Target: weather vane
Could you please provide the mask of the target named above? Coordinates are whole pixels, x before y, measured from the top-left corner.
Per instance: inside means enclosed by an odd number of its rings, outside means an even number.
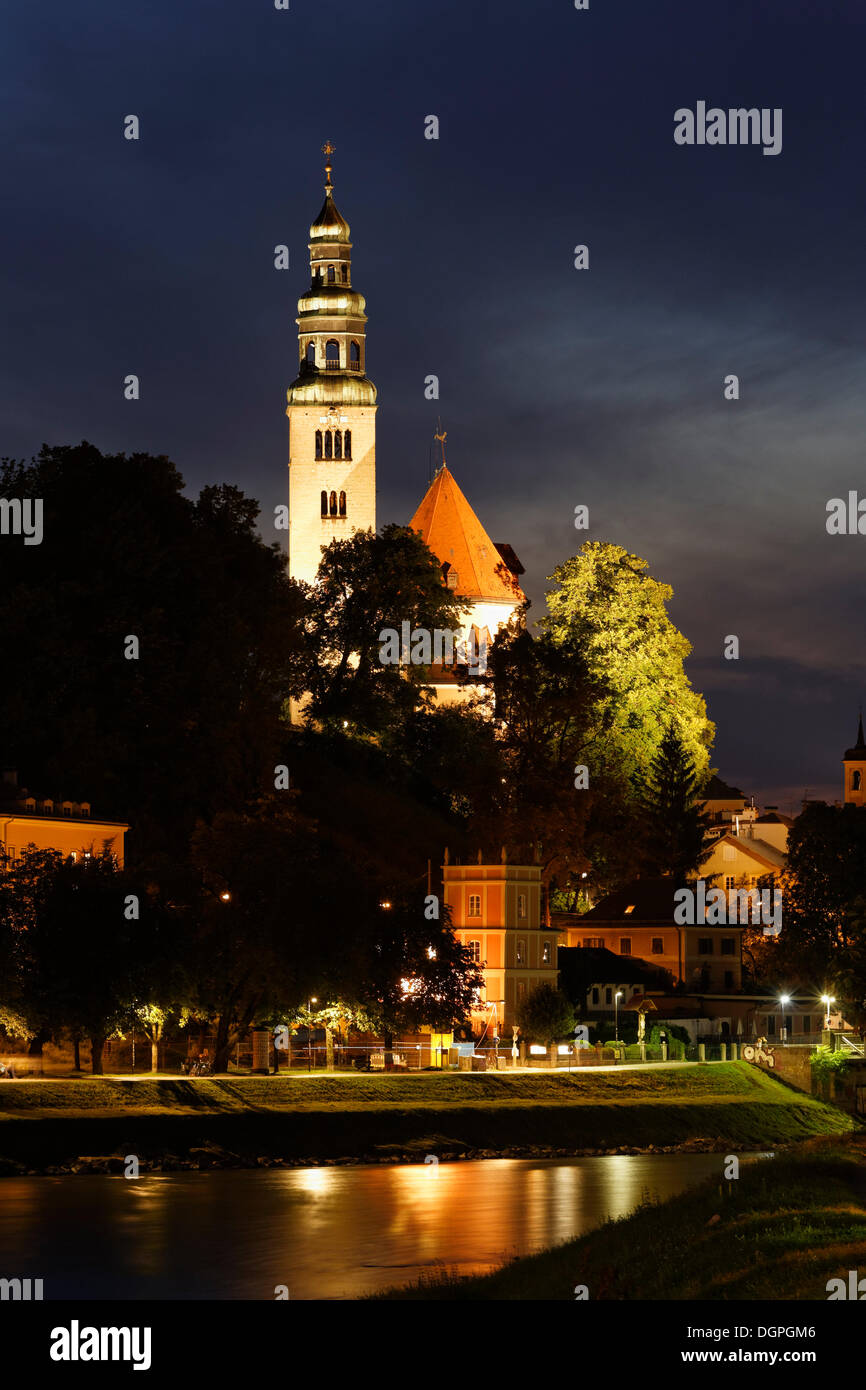
[[[327,139],[325,143],[322,147],[322,152],[326,157],[326,163],[327,187],[331,188],[331,173],[332,167],[331,160],[331,156],[335,151],[335,146]]]

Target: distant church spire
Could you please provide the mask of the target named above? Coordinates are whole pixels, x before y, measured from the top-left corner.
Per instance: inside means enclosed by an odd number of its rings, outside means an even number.
[[[843,802],[862,806],[866,803],[866,743],[864,739],[862,707],[859,714],[857,741],[853,747],[846,750],[843,761]]]

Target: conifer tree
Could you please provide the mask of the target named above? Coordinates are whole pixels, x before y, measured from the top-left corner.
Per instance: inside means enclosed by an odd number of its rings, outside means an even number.
[[[666,729],[652,763],[642,794],[645,870],[650,873],[682,880],[695,873],[710,851],[704,840],[709,818],[703,810],[700,798],[702,786],[693,762],[672,720]]]

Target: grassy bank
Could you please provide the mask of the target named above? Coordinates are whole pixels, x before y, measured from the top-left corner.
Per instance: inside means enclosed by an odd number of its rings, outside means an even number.
[[[584,1237],[535,1256],[517,1260],[491,1275],[463,1280],[442,1278],[380,1296],[390,1299],[505,1300],[574,1300],[576,1285],[586,1286],[590,1300],[826,1300],[828,1280],[866,1266],[866,1139],[858,1136],[845,1140],[810,1141],[795,1152],[743,1167],[737,1181],[713,1179],[662,1204],[644,1206],[629,1218],[606,1224]]]
[[[172,1161],[255,1163],[260,1158],[282,1158],[288,1161],[382,1158],[433,1152],[442,1157],[466,1154],[553,1149],[570,1152],[605,1151],[621,1147],[762,1147],[852,1130],[852,1121],[844,1114],[790,1088],[745,1063],[616,1073],[440,1074],[361,1076],[312,1075],[275,1078],[92,1078],[0,1084],[0,1168],[7,1172],[67,1167],[83,1155],[135,1155],[156,1165],[168,1154]]]

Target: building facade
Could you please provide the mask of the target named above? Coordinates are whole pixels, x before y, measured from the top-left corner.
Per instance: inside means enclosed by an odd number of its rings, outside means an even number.
[[[448,864],[443,865],[444,901],[450,909],[455,934],[483,971],[484,983],[477,1006],[472,1012],[472,1023],[479,1032],[486,1027],[488,1036],[510,1034],[518,1003],[536,986],[544,982],[556,986],[558,932],[541,921],[542,891],[540,866],[507,864],[504,860],[500,863]]]
[[[311,286],[298,302],[298,374],[287,391],[289,428],[289,573],[292,578],[314,582],[324,548],[334,539],[345,539],[355,531],[376,527],[375,468],[377,391],[366,374],[366,299],[353,287],[350,227],[334,205],[330,155],[333,147],[327,145],[325,201],[309,232]]]
[[[845,752],[843,763],[843,803],[859,806],[866,804],[866,746],[861,715],[859,720],[857,740],[856,744]]]
[[[90,803],[34,795],[26,788],[18,788],[15,772],[4,772],[0,800],[0,850],[6,868],[20,859],[25,849],[54,850],[74,859],[100,854],[106,847],[115,857],[119,867],[123,867],[125,834],[129,828],[127,823],[92,818]]]

